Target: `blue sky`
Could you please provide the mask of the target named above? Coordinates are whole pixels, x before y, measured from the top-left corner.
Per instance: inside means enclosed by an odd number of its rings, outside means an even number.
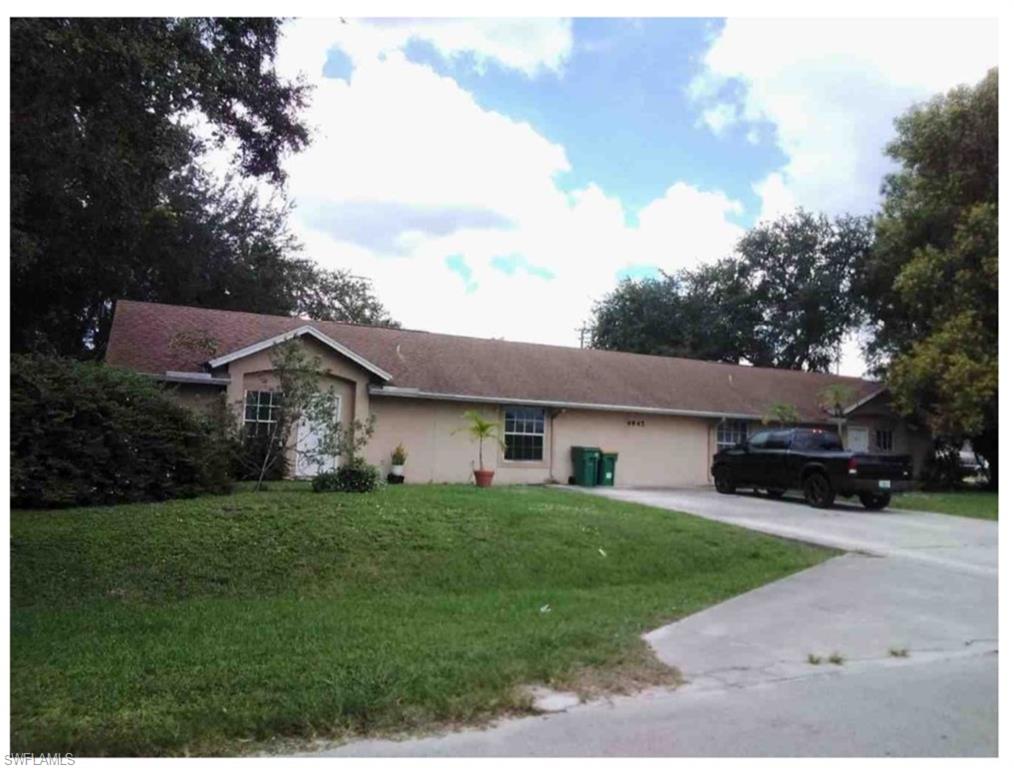
[[[278,52],[282,74],[302,74],[316,87],[308,117],[315,130],[313,147],[288,161],[289,195],[295,206],[294,228],[312,258],[369,277],[395,316],[411,328],[574,345],[593,304],[623,276],[646,277],[728,256],[747,227],[800,206],[832,213],[874,211],[881,177],[891,169],[881,150],[892,134],[892,119],[917,101],[959,83],[977,81],[996,60],[997,32],[993,22],[852,20],[597,19],[351,20],[347,22],[311,20],[291,21]]]
[[[474,95],[481,106],[527,122],[547,138],[566,147],[573,169],[557,178],[561,188],[572,189],[595,183],[621,200],[631,222],[636,212],[664,193],[677,175],[705,188],[719,188],[744,202],[744,213],[733,218],[748,226],[760,212],[760,201],[750,188],[751,181],[781,165],[786,157],[769,142],[757,146],[746,141],[744,132],[720,138],[699,122],[686,88],[700,69],[700,60],[724,22],[716,19],[664,19],[645,21],[618,19],[578,19],[573,22],[574,49],[563,72],[534,78],[496,63],[478,71],[473,55],[444,59],[430,42],[413,40],[406,47],[407,57],[451,78]],[[731,153],[737,162],[726,162]]]

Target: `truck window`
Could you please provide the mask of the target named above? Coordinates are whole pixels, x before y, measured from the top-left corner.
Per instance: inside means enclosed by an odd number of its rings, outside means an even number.
[[[820,442],[821,450],[830,451],[842,451],[843,449],[841,439],[837,433],[825,431],[821,433]]]
[[[765,431],[757,433],[750,438],[749,443],[749,447],[755,449],[763,449],[770,433]]]
[[[792,430],[785,430],[783,431],[777,431],[769,433],[765,446],[766,449],[773,450],[784,450],[788,449],[792,438]]]
[[[819,429],[797,430],[793,436],[792,445],[794,450],[807,451],[842,451],[841,442],[837,434]]]

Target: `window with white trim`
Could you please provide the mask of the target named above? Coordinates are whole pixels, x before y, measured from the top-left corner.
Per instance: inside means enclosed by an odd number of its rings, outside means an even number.
[[[887,451],[893,451],[893,430],[887,430],[875,429],[875,445],[878,450]]]
[[[277,391],[261,390],[247,390],[245,396],[244,421],[244,428],[247,436],[257,436],[269,434],[278,419],[278,414],[282,401],[282,393]]]
[[[545,410],[541,408],[523,407],[507,407],[505,411],[504,429],[505,459],[513,461],[541,461],[543,457],[543,447],[545,432]]]
[[[748,427],[746,421],[738,420],[732,421],[724,420],[718,423],[717,432],[717,445],[719,449],[723,448],[732,447],[746,441],[748,434]]]

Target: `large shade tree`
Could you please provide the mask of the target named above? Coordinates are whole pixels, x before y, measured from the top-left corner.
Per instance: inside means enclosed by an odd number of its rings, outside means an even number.
[[[901,167],[885,179],[883,208],[876,220],[876,246],[856,286],[873,326],[866,354],[873,365],[886,374],[895,403],[903,412],[928,422],[938,437],[954,442],[970,436],[977,450],[988,459],[995,484],[998,460],[998,75],[994,69],[975,87],[960,87],[915,108],[896,121],[897,136],[886,151]]]
[[[612,292],[596,303],[590,330],[590,343],[595,348],[733,362],[752,356],[754,344],[749,331],[760,321],[760,315],[750,299],[751,290],[746,271],[736,260],[728,259],[693,271],[685,270],[672,274],[660,271],[658,278],[638,280],[624,279]]]
[[[857,324],[852,285],[857,266],[868,254],[872,244],[872,224],[867,218],[844,216],[833,219],[799,210],[772,222],[762,223],[748,232],[738,243],[736,256],[655,279],[637,281],[626,280],[594,306],[591,339],[594,347],[778,367],[826,371],[835,364],[843,337]]]
[[[306,85],[278,77],[273,65],[281,22],[275,19],[143,18],[24,18],[11,21],[11,162],[12,342],[15,350],[31,349],[90,356],[102,353],[116,298],[132,298],[279,313],[321,308],[320,296],[335,298],[334,289],[349,284],[336,278],[322,288],[314,283],[331,274],[297,257],[297,245],[285,227],[287,209],[283,196],[283,156],[307,146],[310,133],[299,117],[309,95]],[[214,148],[232,153],[231,175],[223,180],[208,172],[201,160]],[[347,319],[357,319],[354,296],[341,295],[321,312],[331,318],[342,314],[342,303],[354,308]],[[274,188],[279,202],[263,202],[264,190]]]

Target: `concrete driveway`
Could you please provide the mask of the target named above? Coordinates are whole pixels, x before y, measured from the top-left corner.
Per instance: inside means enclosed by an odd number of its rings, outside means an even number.
[[[949,569],[995,578],[997,574],[997,523],[939,514],[895,510],[869,511],[859,505],[837,502],[833,508],[825,510],[812,508],[800,497],[790,496],[775,500],[749,493],[722,495],[709,488],[687,489],[594,489],[593,494],[680,511],[776,535],[851,551],[916,560]]]
[[[588,702],[556,714],[507,720],[485,729],[403,741],[371,740],[351,743],[323,754],[350,756],[533,756],[993,756],[997,754],[998,708],[997,523],[918,512],[868,512],[857,506],[818,511],[794,500],[775,501],[750,495],[722,496],[709,489],[637,490],[595,489],[602,496],[687,512],[760,531],[848,550],[846,554],[653,631],[644,637],[663,661],[680,668],[689,683],[676,690],[653,690],[633,696]]]

